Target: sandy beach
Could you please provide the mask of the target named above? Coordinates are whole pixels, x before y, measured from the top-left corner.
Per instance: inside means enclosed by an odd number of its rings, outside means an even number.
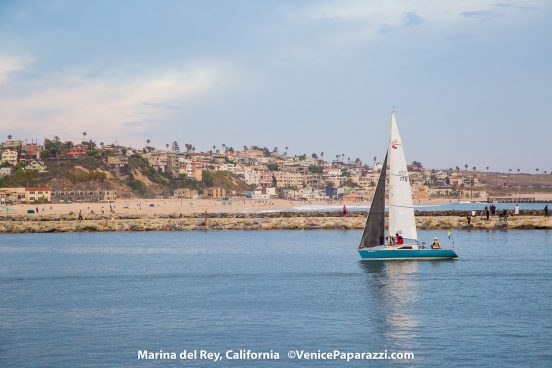
[[[123,215],[157,215],[206,213],[236,213],[266,211],[283,211],[310,207],[314,208],[321,207],[335,207],[336,211],[340,211],[343,205],[352,208],[369,206],[371,202],[356,202],[352,203],[339,201],[294,201],[279,199],[264,200],[244,199],[232,199],[226,202],[212,199],[119,199],[112,203],[73,203],[32,205],[28,204],[15,205],[4,208],[0,215],[19,215],[26,214],[29,209],[38,210],[38,215],[64,215],[72,213],[77,216],[81,210],[83,216],[98,214],[103,214],[107,215],[113,213]],[[459,202],[446,199],[433,199],[429,200],[416,200],[414,205],[435,205]]]

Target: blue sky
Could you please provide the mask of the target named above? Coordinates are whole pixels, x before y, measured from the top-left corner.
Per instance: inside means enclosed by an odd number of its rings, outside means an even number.
[[[390,110],[395,107],[409,162],[415,159],[430,167],[476,166],[502,170],[513,169],[552,171],[552,163],[547,153],[552,133],[552,4],[544,1],[352,1],[18,1],[0,0],[0,135],[26,139],[57,135],[64,139],[78,139],[84,129],[90,138],[107,143],[116,141],[141,148],[148,137],[158,148],[175,140],[208,150],[212,145],[286,147],[293,153],[325,152],[325,159],[340,154],[370,162],[373,156],[383,157],[387,142]]]

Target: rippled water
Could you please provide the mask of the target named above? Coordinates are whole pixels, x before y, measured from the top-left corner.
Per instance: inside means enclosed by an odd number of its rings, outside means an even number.
[[[0,243],[0,367],[51,367],[256,366],[271,367],[279,364],[268,361],[207,363],[203,362],[137,361],[137,350],[144,349],[174,351],[201,349],[220,351],[231,349],[273,350],[281,353],[280,366],[317,366],[514,367],[552,367],[552,233],[543,231],[458,232],[454,234],[459,261],[360,263],[354,247],[360,235],[360,231],[233,231],[224,232],[101,233],[1,235]],[[413,351],[415,361],[328,362],[287,360],[289,349],[365,351]],[[429,239],[434,234],[421,231],[421,236]]]

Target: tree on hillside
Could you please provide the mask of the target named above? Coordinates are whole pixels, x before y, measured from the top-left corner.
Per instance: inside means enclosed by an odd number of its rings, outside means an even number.
[[[172,144],[172,149],[175,153],[179,153],[180,152],[180,148],[178,142],[176,141],[175,140]]]
[[[12,135],[10,134],[7,136],[8,140],[11,140],[12,139]]]

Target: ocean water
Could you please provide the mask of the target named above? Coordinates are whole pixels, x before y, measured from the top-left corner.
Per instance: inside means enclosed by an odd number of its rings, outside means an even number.
[[[552,233],[545,231],[458,231],[453,233],[455,248],[461,258],[456,261],[393,262],[361,263],[355,249],[361,231],[231,231],[221,232],[80,233],[0,235],[0,367],[271,367],[278,366],[317,367],[340,366],[463,367],[552,367]],[[224,353],[228,350],[249,349],[260,352],[279,352],[280,360],[223,360],[217,363],[201,360],[138,360],[138,350],[178,352],[197,349]],[[331,351],[335,349],[348,352],[413,352],[414,361],[384,360],[360,361],[288,359],[288,350]],[[421,231],[421,238],[431,239],[435,233],[444,240],[446,233]]]
[[[414,203],[415,209],[419,211],[445,211],[456,210],[469,211],[474,210],[479,211],[483,211],[485,206],[489,206],[489,203],[483,202],[449,202],[451,203],[437,204],[418,204]],[[325,211],[334,211],[341,212],[342,208],[342,205],[306,204],[287,209],[255,210],[248,210],[243,212],[248,213],[256,213],[285,212],[302,212]],[[520,210],[543,210],[546,204],[552,209],[552,204],[535,202],[536,203],[519,203]],[[352,212],[361,211],[368,211],[371,206],[365,205],[361,205],[347,204],[347,209]],[[504,209],[509,210],[514,210],[515,203],[495,203],[498,212]]]

